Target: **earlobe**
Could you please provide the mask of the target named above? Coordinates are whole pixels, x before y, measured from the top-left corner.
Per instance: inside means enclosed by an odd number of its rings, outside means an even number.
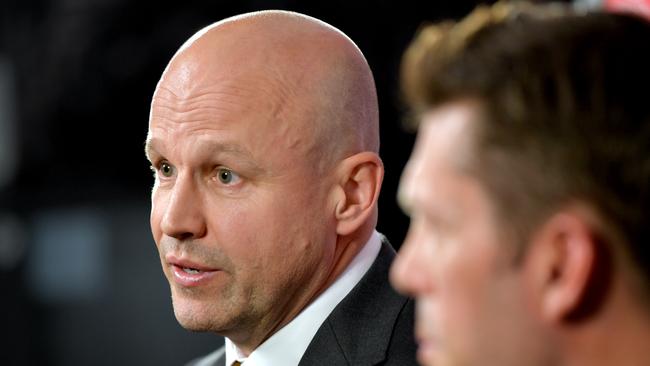
[[[544,223],[531,242],[531,255],[527,260],[533,269],[534,285],[538,291],[539,309],[544,320],[554,322],[561,322],[569,317],[587,301],[587,291],[594,278],[597,245],[593,233],[593,229],[588,220],[578,212],[572,211],[564,211],[554,215]]]
[[[355,231],[367,221],[375,211],[376,204],[383,179],[383,165],[377,154],[370,152],[362,152],[349,157],[342,162],[340,166],[339,174],[340,178],[337,190],[342,193],[338,198],[335,208],[335,215],[337,222],[337,233],[340,235],[348,235]]]

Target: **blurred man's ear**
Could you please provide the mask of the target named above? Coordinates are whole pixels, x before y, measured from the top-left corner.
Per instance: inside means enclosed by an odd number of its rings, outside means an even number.
[[[338,166],[338,180],[336,190],[336,198],[335,217],[337,221],[337,235],[349,235],[363,225],[372,215],[376,215],[376,203],[379,195],[384,173],[383,163],[377,154],[370,152],[362,152],[346,158]]]
[[[597,257],[598,245],[593,226],[587,212],[582,208],[573,207],[554,214],[539,227],[532,236],[523,264],[526,277],[527,292],[531,297],[535,308],[542,321],[552,323],[562,322],[589,304],[589,289],[597,279]]]

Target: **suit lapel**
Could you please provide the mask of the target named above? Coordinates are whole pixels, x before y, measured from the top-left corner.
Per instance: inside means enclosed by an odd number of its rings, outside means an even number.
[[[207,355],[203,357],[194,360],[185,365],[188,366],[225,366],[225,346],[222,347]]]
[[[219,358],[213,365],[214,366],[226,366],[226,361],[225,348],[224,351]]]
[[[319,329],[300,362],[299,366],[310,366],[325,365],[329,366],[348,365],[362,366],[378,364],[386,358],[386,353],[397,317],[407,303],[407,299],[400,296],[393,290],[388,282],[388,271],[396,252],[384,237],[379,255],[369,270],[362,279],[338,305]]]

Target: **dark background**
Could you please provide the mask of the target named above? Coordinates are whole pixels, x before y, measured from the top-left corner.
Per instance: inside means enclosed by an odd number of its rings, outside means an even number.
[[[152,179],[143,151],[150,99],[161,72],[177,48],[196,31],[217,20],[240,13],[265,9],[295,10],[321,19],[346,32],[364,52],[375,75],[379,95],[382,145],[381,154],[386,168],[378,228],[399,248],[409,222],[394,202],[398,180],[415,138],[403,130],[400,122],[402,113],[396,84],[399,57],[421,23],[462,16],[474,7],[475,1],[253,1],[187,1],[167,2],[115,0],[1,0],[0,11],[0,325],[3,335],[0,345],[0,365],[177,365],[217,347],[222,340],[213,335],[189,333],[178,326],[172,312],[168,286],[162,273],[148,224],[149,196]]]

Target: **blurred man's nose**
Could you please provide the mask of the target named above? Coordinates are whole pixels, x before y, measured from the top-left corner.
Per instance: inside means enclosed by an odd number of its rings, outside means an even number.
[[[421,249],[422,245],[416,229],[412,222],[408,234],[392,266],[390,273],[390,279],[392,284],[398,291],[407,295],[416,297],[420,293],[427,290],[431,281],[430,267],[434,263],[425,263],[430,259],[425,256]]]
[[[200,238],[206,234],[206,224],[202,209],[202,204],[199,192],[195,184],[190,177],[182,178],[180,176],[169,193],[170,195],[164,213],[161,224],[161,229],[165,235],[181,240]]]

